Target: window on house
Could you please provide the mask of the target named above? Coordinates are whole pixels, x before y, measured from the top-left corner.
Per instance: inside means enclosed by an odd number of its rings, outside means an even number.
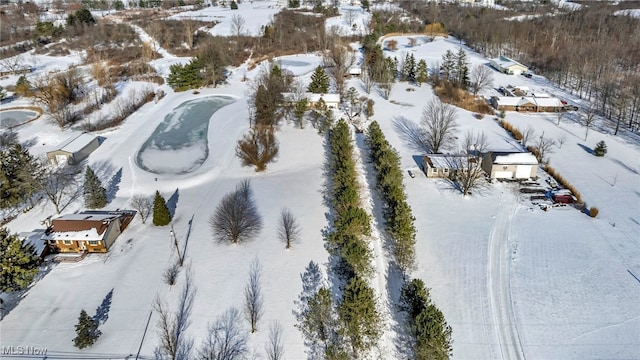
[[[72,243],[72,241],[70,240],[65,240],[62,242],[66,245],[71,245]]]
[[[56,243],[56,240],[49,240],[49,244],[53,244],[52,245]]]
[[[95,246],[99,244],[99,241],[89,241],[89,245]]]
[[[445,173],[448,173],[449,171],[450,170],[446,168],[442,171]]]
[[[432,173],[437,173],[438,171],[438,169],[436,168],[432,168]]]

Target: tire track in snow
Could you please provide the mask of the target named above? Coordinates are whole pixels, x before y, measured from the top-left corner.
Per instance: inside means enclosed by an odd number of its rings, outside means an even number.
[[[510,233],[510,224],[518,208],[518,199],[509,186],[504,188],[501,205],[489,237],[488,256],[488,293],[493,322],[500,350],[500,359],[525,359],[517,328],[510,287],[510,268],[511,262],[509,237]]]
[[[370,217],[371,231],[368,241],[369,247],[372,251],[374,262],[374,273],[370,282],[372,287],[376,293],[379,300],[379,308],[383,322],[383,333],[379,343],[382,354],[388,354],[393,352],[395,336],[388,325],[393,320],[391,305],[387,295],[388,283],[387,284],[388,263],[385,251],[382,244],[384,229],[384,224],[379,223],[374,213],[374,198],[371,189],[376,189],[375,178],[372,179],[371,166],[367,166],[366,162],[368,158],[368,152],[363,134],[355,134],[355,138],[351,138],[355,140],[354,154],[363,209],[365,210]]]

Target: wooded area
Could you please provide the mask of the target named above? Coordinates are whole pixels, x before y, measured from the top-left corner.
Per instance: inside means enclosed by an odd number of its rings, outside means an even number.
[[[640,19],[630,16],[614,15],[614,11],[623,10],[630,3],[589,2],[577,9],[560,8],[536,2],[508,3],[509,7],[520,8],[514,12],[481,7],[463,7],[453,4],[419,6],[415,1],[401,1],[402,8],[423,20],[425,24],[437,22],[445,25],[447,32],[461,39],[468,45],[489,58],[504,55],[526,64],[537,73],[546,77],[561,88],[592,102],[603,116],[615,121],[615,134],[624,124],[630,131],[637,131],[640,124]],[[514,16],[529,14],[518,18]]]

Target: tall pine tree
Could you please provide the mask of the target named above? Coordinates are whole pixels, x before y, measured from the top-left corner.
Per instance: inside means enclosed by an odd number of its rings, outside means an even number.
[[[347,341],[350,347],[352,358],[358,358],[365,350],[370,349],[377,343],[381,335],[381,317],[376,307],[374,292],[362,278],[354,276],[344,290],[342,302],[339,306],[338,311],[340,326],[339,332]]]
[[[153,224],[156,226],[164,226],[169,224],[171,220],[171,214],[167,206],[164,198],[160,194],[157,190],[154,198],[153,211]]]
[[[73,340],[75,347],[82,349],[90,346],[94,344],[97,340],[101,333],[98,329],[98,323],[88,315],[84,309],[82,309],[78,320],[78,324],[75,325],[75,329],[77,336]]]
[[[428,81],[428,68],[425,60],[424,59],[420,59],[417,65],[416,83],[419,85]]]
[[[5,292],[10,292],[25,289],[33,280],[38,273],[38,265],[40,260],[35,254],[35,250],[33,246],[24,244],[17,236],[9,234],[8,230],[4,228],[0,228],[0,291]]]
[[[10,208],[15,207],[26,201],[31,201],[32,196],[41,189],[43,172],[42,167],[32,155],[18,143],[13,143],[8,145],[0,151],[0,208]]]
[[[466,89],[469,83],[469,72],[466,53],[462,48],[460,48],[455,58],[455,73],[456,73],[454,82],[457,86],[461,88]]]
[[[318,66],[315,70],[311,77],[311,82],[308,88],[308,91],[313,93],[322,94],[328,93],[329,89],[330,81],[328,76],[322,67]]]
[[[85,206],[91,209],[102,208],[106,205],[107,201],[106,190],[102,185],[99,179],[92,169],[88,165],[85,172],[84,187],[84,192]]]

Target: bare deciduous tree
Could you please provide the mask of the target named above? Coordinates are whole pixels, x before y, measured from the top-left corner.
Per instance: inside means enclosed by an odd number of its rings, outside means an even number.
[[[565,112],[561,110],[556,113],[557,121],[557,125],[559,126],[563,117],[564,117]]]
[[[208,336],[201,347],[198,352],[198,359],[203,360],[236,360],[245,359],[248,352],[247,341],[247,337],[244,330],[241,325],[240,312],[235,308],[231,308],[216,319],[215,323],[209,326],[208,332]]]
[[[278,236],[285,244],[285,249],[290,249],[292,244],[293,243],[299,241],[300,233],[300,229],[297,221],[289,209],[283,208],[281,211],[280,221],[278,225]]]
[[[210,219],[210,224],[214,233],[214,237],[220,242],[230,242],[234,244],[248,240],[254,237],[262,229],[262,219],[258,212],[257,208],[253,199],[249,180],[244,180],[236,186],[236,190],[225,195],[218,206],[215,212]]]
[[[240,15],[238,14],[234,14],[231,19],[231,25],[232,33],[236,35],[237,40],[242,34],[246,22],[244,18]]]
[[[553,152],[553,147],[557,144],[554,140],[550,138],[544,137],[543,133],[538,139],[531,147],[532,151],[535,155],[539,163],[547,163],[548,159],[547,155]]]
[[[522,139],[521,141],[523,146],[526,148],[529,141],[530,140],[535,136],[535,130],[529,124],[526,129],[523,131],[522,132]]]
[[[457,113],[455,107],[442,102],[435,97],[423,110],[421,123],[426,142],[429,146],[432,153],[437,153],[451,147],[455,141],[455,133],[457,129],[456,117]]]
[[[269,338],[265,348],[267,355],[268,360],[282,360],[284,357],[283,332],[283,328],[280,322],[276,321],[270,325]]]
[[[471,79],[469,86],[473,94],[477,95],[479,91],[492,86],[493,82],[492,70],[487,66],[483,64],[478,64],[473,70],[471,74]]]
[[[43,188],[43,192],[49,201],[54,205],[56,213],[60,213],[66,206],[82,195],[83,188],[76,180],[77,170],[70,166],[60,168],[48,167],[45,171]]]
[[[257,325],[263,314],[263,299],[261,283],[261,276],[262,272],[260,264],[257,258],[252,263],[250,269],[248,282],[245,288],[244,293],[245,300],[244,305],[244,313],[245,317],[250,324],[251,333],[255,333],[257,330]]]
[[[590,126],[591,126],[596,118],[596,107],[590,104],[585,108],[584,113],[585,129],[586,129],[585,133],[585,137],[584,139],[586,142],[588,134]]]
[[[180,295],[178,306],[175,312],[169,312],[168,305],[157,297],[154,305],[154,309],[160,317],[157,324],[158,332],[161,343],[154,351],[156,359],[167,359],[176,360],[189,359],[193,348],[193,340],[187,336],[186,331],[190,324],[190,319],[195,293],[190,273],[187,272],[184,286]]]
[[[566,144],[567,139],[566,135],[563,133],[562,133],[557,136],[556,141],[558,145],[558,147],[560,150],[565,142]]]
[[[131,207],[137,212],[140,217],[143,224],[147,221],[146,220],[151,213],[153,205],[152,201],[149,197],[137,194],[133,196],[130,201]]]
[[[344,94],[345,78],[348,73],[349,69],[353,64],[355,59],[349,47],[342,44],[339,37],[334,36],[329,49],[324,56],[324,67],[330,70],[330,73],[336,85],[336,89],[339,94]]]
[[[475,134],[469,131],[465,136],[460,154],[449,157],[450,167],[454,170],[451,179],[456,185],[464,196],[468,195],[472,189],[476,188],[480,185],[484,178],[484,173],[481,166],[483,154],[487,151],[487,136],[483,133]]]
[[[362,70],[361,76],[361,80],[363,84],[363,87],[367,94],[370,94],[374,83],[373,78],[369,69],[365,67]]]

